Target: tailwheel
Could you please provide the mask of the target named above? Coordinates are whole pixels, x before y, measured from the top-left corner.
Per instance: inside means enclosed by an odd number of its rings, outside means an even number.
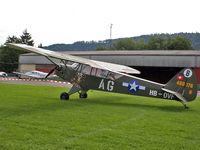
[[[65,92],[64,92],[60,94],[60,100],[69,100],[69,94]]]
[[[79,93],[79,97],[83,99],[83,98],[87,98],[87,93]]]
[[[187,103],[181,102],[183,105],[185,109],[189,109],[189,107],[185,104]]]

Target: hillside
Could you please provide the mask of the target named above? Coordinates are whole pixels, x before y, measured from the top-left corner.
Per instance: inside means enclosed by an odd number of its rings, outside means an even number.
[[[92,50],[96,50],[96,48],[103,47],[108,47],[110,46],[110,40],[105,40],[103,41],[97,41],[99,42],[93,41],[82,41],[76,42],[72,44],[55,44],[45,47],[46,49],[58,51],[76,51],[74,50],[81,51]],[[142,40],[144,40],[145,44],[149,40],[151,36],[155,36],[156,35],[165,38],[170,37],[183,36],[191,40],[192,44],[192,47],[197,50],[197,49],[200,50],[200,33],[177,33],[173,34],[161,34],[143,35],[134,37],[130,37],[137,41]],[[113,39],[111,42],[112,43],[114,43],[120,40],[121,38],[117,39]]]

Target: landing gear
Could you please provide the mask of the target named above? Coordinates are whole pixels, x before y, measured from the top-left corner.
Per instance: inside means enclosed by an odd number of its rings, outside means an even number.
[[[79,93],[79,97],[82,99],[88,98],[87,97],[87,93]]]
[[[69,94],[65,92],[64,92],[60,94],[60,100],[69,100]],[[85,93],[79,93],[79,98],[83,99],[87,98],[88,94],[87,96],[87,93],[83,92]]]
[[[69,100],[69,94],[65,92],[64,92],[60,94],[60,100]]]
[[[189,109],[189,107],[185,104],[187,103],[181,102],[183,105],[185,109]]]
[[[69,96],[75,93],[79,93],[79,97],[82,99],[88,98],[86,97],[88,96],[87,93],[88,90],[84,90],[79,87],[78,87],[74,85],[73,85],[68,92],[64,92],[60,94],[60,100],[69,100]]]

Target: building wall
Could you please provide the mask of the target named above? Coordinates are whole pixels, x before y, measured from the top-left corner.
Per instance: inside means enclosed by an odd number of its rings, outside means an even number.
[[[19,64],[52,64],[46,57],[38,55],[20,55],[19,60]]]
[[[73,55],[91,59],[119,64],[131,66],[141,71],[143,73],[138,77],[140,77],[155,81],[165,83],[180,70],[185,67],[191,67],[196,68],[197,80],[200,85],[200,51],[167,51],[169,52],[161,51],[162,52],[156,51],[151,51],[129,52],[131,51],[125,52],[121,51],[113,52],[103,52],[105,51],[99,52],[91,52],[64,52]],[[28,70],[37,70],[41,71],[48,72],[53,68],[53,64],[49,60],[43,56],[40,56],[36,54],[26,54],[20,56],[19,60],[20,66],[20,71]]]
[[[48,64],[44,65],[46,64],[38,64],[37,63],[36,67],[35,71],[36,70],[48,73],[49,71],[50,73],[50,69],[51,70],[56,67],[52,64],[53,65]]]
[[[92,56],[91,59],[110,62],[126,65],[129,66],[149,66],[156,67],[154,66],[161,67],[191,67],[196,66],[200,67],[200,60],[199,58],[197,62],[196,56],[100,56]]]
[[[34,64],[20,64],[19,67],[19,72],[25,72],[29,71],[34,70],[36,69],[36,65]]]
[[[196,76],[197,80],[197,83],[200,84],[200,68],[198,67],[199,68],[195,68]]]
[[[165,67],[200,67],[200,54],[199,56],[185,55],[186,56],[178,55],[177,56],[175,55],[168,56],[162,55],[150,55],[152,56],[144,55],[140,55],[136,56],[132,55],[120,55],[122,56],[116,55],[95,55],[87,56],[89,55],[85,55],[80,57],[89,58],[95,60],[96,60],[115,63],[130,66],[138,66]],[[19,59],[19,63],[22,64],[52,64],[47,58],[43,56],[33,55],[21,55]]]

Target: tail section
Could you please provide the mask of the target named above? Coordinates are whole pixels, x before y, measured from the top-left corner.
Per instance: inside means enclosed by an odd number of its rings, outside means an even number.
[[[174,94],[180,101],[187,102],[191,101],[195,99],[197,95],[197,84],[195,72],[190,68],[186,68],[182,70],[169,81],[162,89],[167,92]]]

